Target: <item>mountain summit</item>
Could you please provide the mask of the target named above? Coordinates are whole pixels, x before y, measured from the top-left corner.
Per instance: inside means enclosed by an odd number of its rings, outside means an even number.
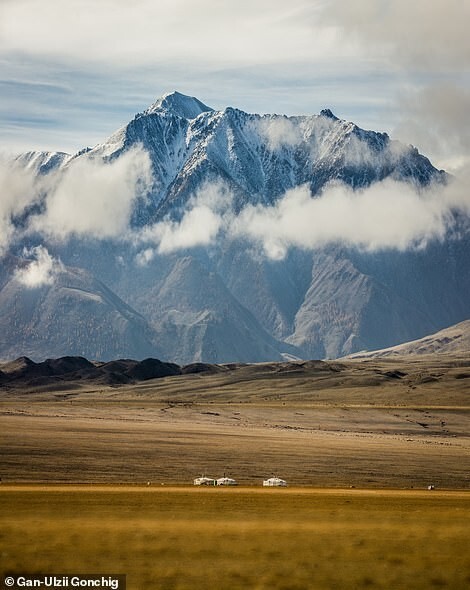
[[[389,177],[394,179],[426,185],[445,176],[414,148],[390,139],[387,134],[364,130],[352,123],[338,118],[327,108],[318,115],[286,117],[281,115],[253,115],[229,106],[221,112],[211,109],[196,98],[174,92],[165,95],[106,140],[88,153],[79,153],[78,158],[115,158],[136,146],[142,146],[151,158],[155,189],[150,197],[147,210],[140,211],[136,218],[146,223],[173,212],[187,202],[208,182],[222,180],[234,195],[236,210],[247,204],[273,204],[290,189],[306,184],[314,195],[319,193],[325,185],[333,181],[339,181],[356,189],[365,187]]]
[[[175,114],[186,119],[194,119],[203,112],[213,111],[213,109],[205,105],[201,101],[194,97],[187,96],[176,91],[173,91],[162,96],[145,111],[144,114],[148,115],[163,111],[164,112]]]
[[[322,199],[332,184],[355,194],[384,181],[397,182],[397,191],[445,184],[447,176],[414,148],[340,118],[327,109],[309,116],[258,115],[230,107],[216,112],[197,99],[175,92],[166,94],[99,145],[73,155],[29,152],[18,157],[15,165],[62,184],[51,195],[41,194],[23,214],[12,217],[12,235],[27,236],[13,241],[0,273],[0,357],[7,359],[25,354],[37,360],[51,356],[78,355],[105,360],[115,354],[139,358],[157,356],[179,363],[278,360],[284,358],[334,358],[366,349],[377,349],[416,339],[470,317],[470,243],[466,232],[421,243],[419,248],[371,249],[349,247],[339,240],[308,248],[286,248],[282,256],[267,257],[259,243],[228,235],[223,241],[212,239],[220,226],[227,227],[240,211],[268,213],[258,227],[268,242],[280,208],[290,213],[293,200],[283,200],[293,191],[301,190]],[[47,280],[40,288],[25,287],[18,279],[18,269],[30,263],[23,255],[39,244],[52,260],[60,260],[57,274],[45,275]],[[62,225],[57,238],[53,232],[70,206],[76,214],[68,216],[68,235]],[[41,233],[40,224],[54,206],[55,220]],[[147,192],[136,197],[129,188],[144,184]],[[124,220],[113,233],[108,229],[117,218]],[[228,208],[230,215],[223,219],[217,207]],[[151,174],[151,185],[138,176]],[[341,219],[347,230],[354,221]],[[329,217],[340,215],[331,207]],[[29,226],[29,234],[18,231]]]

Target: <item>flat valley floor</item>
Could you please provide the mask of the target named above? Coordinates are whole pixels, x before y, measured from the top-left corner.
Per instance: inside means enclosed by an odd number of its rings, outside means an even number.
[[[192,374],[119,387],[42,381],[18,388],[0,389],[0,572],[17,572],[126,574],[129,590],[182,590],[209,587],[306,590],[374,588],[408,590],[440,588],[465,589],[470,588],[470,359],[442,356],[429,358],[246,365],[231,365],[210,373]],[[239,488],[194,488],[190,483],[201,474],[220,478],[224,473],[240,482]],[[287,489],[261,488],[262,479],[275,474],[289,481]]]
[[[31,384],[27,387],[0,389],[0,473],[3,483],[96,483],[172,485],[188,484],[202,474],[212,477],[230,476],[243,485],[261,485],[263,479],[276,474],[294,486],[426,489],[430,484],[439,489],[470,489],[470,358],[443,356],[381,360],[291,363],[225,366],[220,372],[184,375],[117,387],[93,385],[82,381]]]

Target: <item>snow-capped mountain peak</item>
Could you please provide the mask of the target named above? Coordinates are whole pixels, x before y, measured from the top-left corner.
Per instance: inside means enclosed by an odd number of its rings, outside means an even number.
[[[152,114],[163,111],[172,113],[189,120],[196,118],[199,115],[204,112],[209,112],[213,110],[212,108],[207,106],[196,98],[185,95],[176,91],[174,91],[163,95],[144,112],[144,114]]]
[[[321,200],[332,221],[324,215],[324,224],[342,228],[354,224],[344,213],[355,205],[349,191],[360,189],[357,201],[372,184],[387,180],[404,182],[386,195],[389,201],[404,192],[446,181],[446,176],[414,148],[335,116],[328,108],[318,114],[293,116],[251,114],[232,107],[214,111],[195,98],[175,92],[166,94],[100,144],[71,156],[54,152],[29,152],[17,158],[16,165],[38,174],[56,173],[50,182],[39,183],[39,187],[54,187],[51,193],[18,216],[12,206],[6,229],[14,233],[9,262],[0,264],[0,355],[4,358],[26,353],[42,358],[67,354],[106,358],[116,356],[161,356],[182,363],[200,360],[212,362],[280,360],[285,353],[304,358],[340,357],[362,349],[379,349],[419,337],[470,317],[469,233],[455,231],[418,249],[372,251],[350,248],[347,241],[310,248],[290,246],[282,260],[267,258],[264,240],[277,232],[277,221],[293,235],[299,225],[300,215],[279,218],[277,213],[299,205],[284,198],[296,188]],[[23,255],[36,240],[67,269],[52,283],[31,290],[18,280],[17,267],[34,264]],[[210,234],[203,224],[224,215],[215,204],[229,195],[232,207],[222,224],[248,219],[259,228],[266,219],[267,233],[234,236],[223,232],[206,249],[197,236]],[[328,190],[332,183],[348,196],[346,210]],[[131,230],[121,239],[107,228],[125,224],[127,215]],[[310,212],[303,227],[313,235],[321,226]],[[364,225],[376,224],[375,205],[368,220],[363,209]],[[176,248],[159,248],[167,234]],[[68,224],[62,241],[61,218]],[[68,211],[77,212],[77,225]],[[81,234],[82,218],[88,228]],[[37,236],[23,230],[37,229]]]
[[[419,182],[425,184],[438,177],[438,171],[418,153],[411,153],[409,149],[392,149],[387,135],[359,129],[354,123],[340,119],[329,109],[322,110],[319,115],[288,117],[283,116],[250,114],[233,107],[215,111],[196,98],[175,91],[164,95],[144,111],[85,156],[114,159],[133,147],[143,148],[150,158],[154,180],[154,191],[148,200],[149,207],[135,214],[140,223],[150,223],[168,214],[172,214],[202,188],[209,178],[213,181],[217,179],[227,184],[235,195],[234,206],[238,208],[246,204],[274,204],[286,191],[298,186],[308,184],[313,194],[318,194],[329,181],[336,180],[357,188],[367,186],[393,173],[394,177],[405,180],[419,176]]]
[[[322,110],[321,109],[320,116],[321,116],[335,120],[339,120],[329,108],[327,108]]]

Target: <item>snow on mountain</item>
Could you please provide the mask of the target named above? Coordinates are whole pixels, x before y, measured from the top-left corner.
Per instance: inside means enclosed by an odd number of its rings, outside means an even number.
[[[27,170],[30,170],[39,174],[46,174],[67,164],[67,163],[72,157],[71,155],[63,152],[33,151],[21,154],[14,159],[16,163]]]
[[[0,272],[0,326],[16,325],[16,336],[9,330],[0,342],[0,357],[78,354],[94,357],[116,355],[144,358],[154,349],[164,358],[186,364],[195,360],[218,362],[280,359],[284,353],[300,357],[338,357],[366,348],[381,348],[416,338],[470,317],[469,237],[465,233],[432,242],[417,250],[367,252],[333,245],[312,251],[292,248],[283,259],[270,260],[252,244],[240,239],[226,239],[208,246],[162,255],[151,253],[136,263],[137,244],[113,239],[99,240],[95,231],[92,241],[74,236],[60,242],[41,237],[50,252],[62,260],[66,268],[81,268],[90,281],[101,280],[88,289],[59,281],[36,292],[22,292],[12,282],[12,271]],[[221,183],[233,196],[232,208],[236,212],[249,205],[272,206],[289,190],[306,184],[315,197],[333,180],[355,189],[365,188],[385,179],[410,182],[419,188],[446,181],[446,175],[415,149],[391,139],[387,134],[364,130],[324,109],[318,116],[253,115],[231,107],[216,112],[195,98],[175,92],[164,96],[101,144],[71,156],[55,153],[22,154],[17,161],[41,174],[51,170],[68,171],[79,162],[114,163],[137,147],[149,157],[154,183],[144,198],[134,200],[131,223],[135,231],[169,219],[178,220],[193,206],[195,195],[205,195],[207,186]],[[65,310],[77,325],[87,326],[98,344],[92,351],[84,350],[81,336],[74,346],[75,327],[64,319]],[[98,327],[102,321],[111,331],[100,337]],[[37,309],[33,325],[30,320],[32,305]],[[50,320],[57,312],[60,322]],[[132,312],[122,313],[126,304]]]
[[[199,100],[197,98],[184,95],[176,91],[165,94],[161,97],[144,112],[145,115],[153,114],[159,112],[165,112],[175,114],[183,118],[190,119],[194,119],[202,113],[212,111],[213,109],[204,104]]]
[[[379,358],[414,355],[435,354],[461,354],[468,355],[470,352],[470,320],[466,320],[455,325],[444,329],[434,334],[428,335],[420,339],[384,349],[380,350],[373,350],[369,352],[360,352],[350,355],[350,358]],[[468,378],[469,374],[464,374],[462,378]]]
[[[320,115],[288,117],[277,115],[263,115],[249,114],[230,106],[222,111],[214,111],[196,99],[174,92],[164,96],[101,144],[73,158],[102,158],[106,161],[119,157],[122,153],[138,145],[143,147],[151,158],[155,181],[154,189],[147,209],[135,217],[145,224],[174,211],[176,207],[182,207],[206,181],[223,180],[235,194],[235,207],[240,208],[247,203],[272,204],[289,189],[307,183],[315,195],[331,180],[341,181],[357,189],[388,177],[426,184],[444,175],[414,148],[393,141],[385,134],[362,130],[354,124],[337,118],[328,110],[321,111]]]

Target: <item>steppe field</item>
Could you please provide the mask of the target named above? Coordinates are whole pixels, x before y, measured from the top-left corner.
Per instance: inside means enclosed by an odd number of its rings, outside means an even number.
[[[0,540],[1,570],[128,574],[128,589],[180,589],[204,587],[322,589],[385,588],[389,589],[470,588],[470,360],[442,355],[436,357],[224,366],[208,371],[116,387],[86,383],[38,383],[0,389]],[[224,473],[240,483],[238,489],[192,488],[192,479],[202,474],[220,478]],[[288,489],[262,489],[261,480],[275,474],[289,481]]]
[[[7,486],[0,491],[2,566],[3,572],[106,573],[127,574],[127,588],[139,590],[159,589],[180,590],[211,588],[247,589],[345,589],[378,588],[390,590],[427,590],[435,588],[467,589],[470,585],[470,507],[468,495],[463,492],[375,490],[330,490],[306,488],[269,489],[257,488],[221,488],[98,486]]]

